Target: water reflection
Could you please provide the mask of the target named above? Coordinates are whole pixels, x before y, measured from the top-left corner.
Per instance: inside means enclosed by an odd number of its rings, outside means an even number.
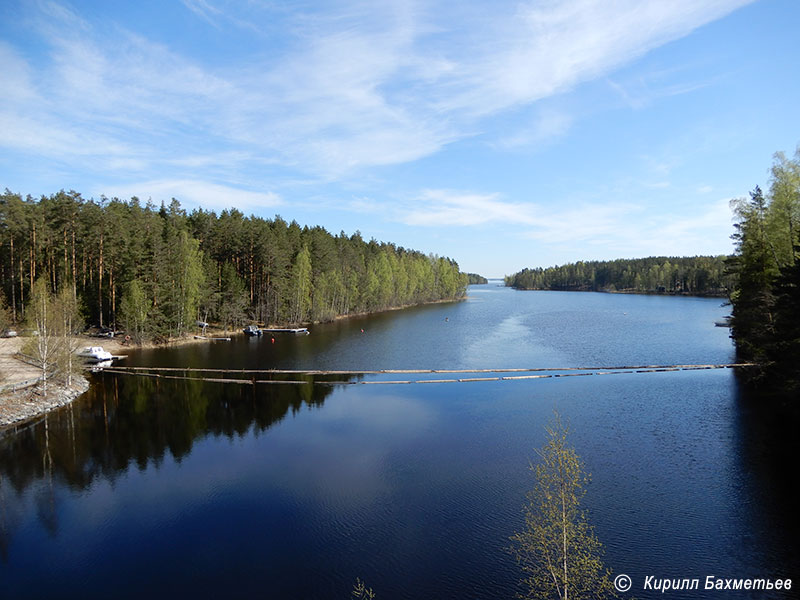
[[[57,530],[53,480],[74,490],[87,490],[98,477],[111,481],[134,464],[143,471],[151,464],[158,467],[168,452],[178,462],[190,453],[195,442],[207,436],[241,437],[251,432],[265,431],[286,417],[303,409],[321,407],[335,387],[330,385],[313,385],[309,376],[302,385],[250,385],[207,383],[197,380],[167,380],[145,377],[99,374],[90,390],[77,402],[19,430],[9,430],[0,437],[0,552],[5,558],[10,532],[10,495],[20,495],[30,488],[35,488],[39,518],[49,533]],[[331,377],[327,380],[346,381],[345,376]]]
[[[797,541],[800,537],[800,514],[796,509],[800,490],[796,475],[796,462],[800,452],[800,439],[796,433],[800,415],[797,407],[739,385],[736,416],[737,456],[743,477],[734,483],[745,489],[742,496],[751,500],[743,505],[743,521],[751,525],[746,528],[742,527],[739,551],[746,558],[763,555],[762,572],[775,577],[796,577],[800,570],[800,555]]]

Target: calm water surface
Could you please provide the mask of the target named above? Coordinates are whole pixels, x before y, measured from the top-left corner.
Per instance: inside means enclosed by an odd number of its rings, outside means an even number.
[[[792,422],[774,415],[756,398],[743,397],[730,369],[498,382],[398,385],[238,385],[100,374],[90,391],[72,406],[30,426],[0,434],[0,598],[347,598],[357,576],[367,581],[382,598],[513,598],[520,573],[506,549],[508,537],[523,526],[521,507],[532,481],[526,466],[544,439],[543,427],[555,406],[572,425],[572,440],[593,476],[585,501],[613,572],[630,574],[637,598],[662,597],[659,592],[641,590],[644,577],[798,577],[796,486],[797,433]],[[312,335],[251,338],[134,354],[126,364],[228,368],[352,369],[456,369],[726,363],[735,360],[727,329],[713,326],[727,312],[716,299],[518,291],[491,286],[471,286],[468,301],[422,307],[312,327]],[[700,590],[669,593],[670,598],[724,597]],[[736,598],[796,597],[796,589],[786,595],[736,592]],[[365,380],[398,379],[398,375],[365,376]]]

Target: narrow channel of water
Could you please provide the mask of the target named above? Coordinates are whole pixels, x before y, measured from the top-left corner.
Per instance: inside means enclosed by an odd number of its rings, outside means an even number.
[[[347,598],[356,576],[367,581],[382,598],[513,598],[520,573],[506,549],[509,536],[522,527],[522,505],[532,481],[526,466],[544,440],[543,426],[556,407],[572,426],[572,440],[593,476],[585,502],[614,573],[627,572],[639,587],[645,577],[792,577],[798,574],[796,495],[793,464],[798,451],[795,426],[739,391],[732,370],[718,370],[520,381],[386,386],[278,385],[246,386],[101,374],[83,399],[29,427],[0,435],[0,598],[219,597]],[[229,368],[351,369],[512,368],[733,362],[728,330],[713,326],[727,312],[717,299],[519,291],[491,286],[472,286],[466,302],[428,306],[315,326],[311,335],[252,338],[137,353],[127,364]],[[670,598],[714,597],[700,590],[671,593]],[[634,589],[637,598],[658,598],[662,594]]]

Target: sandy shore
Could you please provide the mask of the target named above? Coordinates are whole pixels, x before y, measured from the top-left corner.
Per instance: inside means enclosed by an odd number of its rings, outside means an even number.
[[[13,384],[18,384],[23,381],[37,378],[40,374],[36,368],[14,357],[20,350],[26,340],[23,338],[2,338],[0,341],[0,388]]]

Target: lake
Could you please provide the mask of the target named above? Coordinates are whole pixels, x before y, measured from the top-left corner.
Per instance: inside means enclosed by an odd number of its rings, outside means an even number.
[[[703,591],[705,576],[791,578],[799,575],[796,461],[798,454],[797,428],[762,399],[742,392],[731,369],[481,382],[362,385],[357,382],[471,377],[445,374],[317,376],[303,384],[230,384],[102,373],[92,375],[92,389],[72,405],[28,426],[0,433],[0,598],[347,598],[357,577],[375,589],[378,598],[514,598],[521,573],[507,549],[509,536],[523,527],[522,507],[533,480],[527,467],[545,438],[544,427],[556,408],[571,427],[571,440],[593,478],[583,502],[606,550],[606,566],[633,577],[636,598],[665,597],[658,591],[641,589],[644,578],[699,578],[701,590],[668,592],[670,598],[728,597],[732,593]],[[713,325],[728,312],[719,299],[557,292],[523,292],[491,285],[471,286],[464,302],[430,305],[314,326],[311,335],[276,335],[133,353],[123,364],[203,368],[336,370],[606,367],[625,365],[734,363],[728,330]],[[792,592],[735,592],[737,598],[798,597]]]

